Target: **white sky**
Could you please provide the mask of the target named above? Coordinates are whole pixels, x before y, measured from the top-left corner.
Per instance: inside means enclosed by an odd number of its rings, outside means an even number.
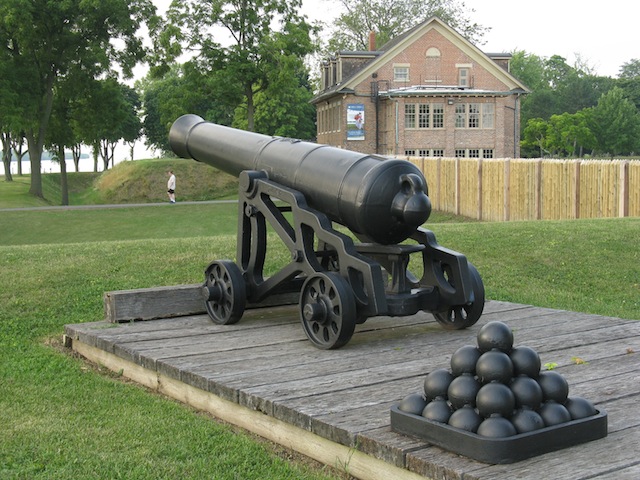
[[[559,55],[567,59],[568,65],[573,65],[577,55],[599,75],[617,77],[621,66],[633,59],[640,59],[640,49],[637,37],[640,3],[627,0],[611,0],[600,2],[584,0],[539,0],[531,2],[519,2],[500,0],[467,0],[466,5],[476,11],[470,17],[479,24],[493,28],[485,37],[486,45],[478,45],[484,52],[509,52],[517,49],[543,57]]]

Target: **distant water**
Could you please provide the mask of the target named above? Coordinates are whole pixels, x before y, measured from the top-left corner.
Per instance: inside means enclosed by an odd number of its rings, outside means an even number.
[[[57,162],[49,160],[41,160],[41,173],[60,173],[60,164]],[[81,159],[79,163],[79,170],[82,172],[94,172],[94,163],[92,158],[88,158],[86,159]],[[31,168],[30,161],[27,160],[22,162],[22,174],[31,174]],[[12,175],[17,175],[18,171],[18,166],[16,160],[12,161],[10,166]],[[72,160],[67,160],[66,164],[67,168],[67,172],[75,172],[75,166]],[[104,171],[103,164],[101,159],[98,160],[98,171]],[[5,175],[4,164],[0,161],[0,175]]]

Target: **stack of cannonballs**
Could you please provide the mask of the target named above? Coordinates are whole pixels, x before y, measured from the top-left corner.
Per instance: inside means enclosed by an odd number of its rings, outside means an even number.
[[[402,411],[422,416],[432,421],[445,424],[489,438],[502,438],[561,424],[574,420],[596,415],[597,411],[592,403],[582,397],[568,397],[569,387],[564,377],[553,371],[541,371],[541,361],[536,351],[526,346],[513,347],[513,334],[509,327],[501,322],[489,322],[482,327],[477,336],[477,347],[469,345],[459,348],[452,356],[449,369],[437,369],[428,374],[424,381],[424,394],[412,394],[404,398],[397,408]]]

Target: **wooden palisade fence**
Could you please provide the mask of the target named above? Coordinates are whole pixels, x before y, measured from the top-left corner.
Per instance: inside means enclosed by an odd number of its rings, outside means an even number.
[[[419,167],[426,177],[433,209],[488,221],[572,219],[610,217],[640,217],[640,161],[614,160],[497,159],[459,158],[432,158],[410,157],[410,161]]]

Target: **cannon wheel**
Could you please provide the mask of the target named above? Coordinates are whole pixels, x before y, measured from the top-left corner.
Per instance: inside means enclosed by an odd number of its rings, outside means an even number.
[[[443,328],[450,330],[457,330],[466,328],[475,324],[480,317],[483,311],[485,299],[485,295],[483,283],[480,275],[475,267],[469,262],[468,267],[471,277],[474,296],[474,301],[466,305],[450,306],[446,311],[433,313],[434,317]]]
[[[347,281],[337,273],[331,272],[321,272],[308,277],[301,290],[300,305],[301,321],[305,332],[310,341],[317,347],[323,349],[335,349],[345,345],[353,335],[356,323],[356,306],[355,297]]]
[[[234,262],[227,260],[213,261],[205,271],[205,280],[203,288],[206,309],[212,321],[218,324],[233,324],[238,322],[242,316],[244,312],[246,304],[246,284],[240,269]]]

